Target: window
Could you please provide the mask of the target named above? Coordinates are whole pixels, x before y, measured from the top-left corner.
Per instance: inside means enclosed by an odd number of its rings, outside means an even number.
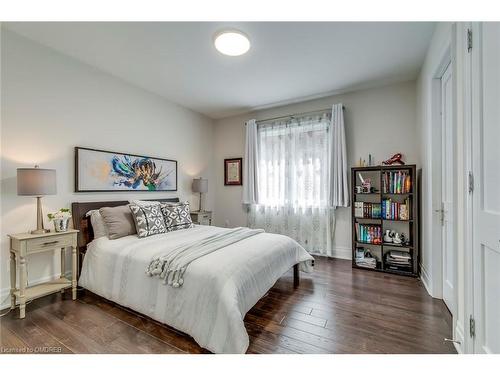
[[[284,122],[276,122],[260,125],[258,129],[258,159],[259,203],[268,206],[306,207],[328,207],[328,169],[329,152],[328,134],[330,123],[330,117],[326,114],[321,116],[294,119]]]

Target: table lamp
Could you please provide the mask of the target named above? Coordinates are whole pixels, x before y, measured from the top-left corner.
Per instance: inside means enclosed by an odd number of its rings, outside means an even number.
[[[41,201],[42,196],[47,195],[52,195],[56,194],[56,170],[52,169],[43,169],[36,166],[33,168],[17,168],[17,194],[21,196],[35,196],[37,199],[37,229],[30,232],[33,234],[41,234],[49,232],[49,230],[44,229]]]
[[[206,179],[202,179],[201,177],[197,179],[193,179],[192,187],[192,191],[200,194],[199,205],[199,211],[202,212],[202,193],[204,193],[208,192],[208,180]]]

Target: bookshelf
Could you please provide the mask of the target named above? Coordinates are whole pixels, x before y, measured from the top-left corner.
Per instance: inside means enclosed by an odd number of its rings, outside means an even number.
[[[419,256],[418,227],[419,223],[417,174],[416,165],[394,165],[388,166],[351,167],[351,194],[353,203],[351,208],[352,228],[352,267],[356,268],[416,277],[418,273]],[[356,259],[356,253],[360,254],[367,251],[375,257],[376,261],[371,260],[371,266],[367,266],[365,262]],[[395,242],[386,242],[383,237],[387,230],[404,235],[402,242],[400,236]],[[358,192],[355,187],[362,186],[365,181],[364,191]],[[370,181],[371,188],[368,192],[368,180]],[[394,241],[394,236],[390,239]]]

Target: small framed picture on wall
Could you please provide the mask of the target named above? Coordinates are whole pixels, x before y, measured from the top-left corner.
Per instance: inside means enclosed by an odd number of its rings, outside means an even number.
[[[224,185],[242,185],[242,158],[232,158],[230,159],[224,159]]]

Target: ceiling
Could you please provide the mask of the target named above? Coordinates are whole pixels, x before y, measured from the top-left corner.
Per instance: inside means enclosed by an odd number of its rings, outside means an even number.
[[[261,108],[329,95],[337,92],[413,79],[417,77],[434,29],[434,23],[426,22],[373,23],[363,22],[245,22],[237,23],[215,22],[166,22],[66,23],[3,23],[6,28],[162,96],[174,102],[216,119]],[[212,40],[215,33],[228,28],[241,30],[249,36],[252,48],[246,55],[235,57],[224,56],[215,50]]]

